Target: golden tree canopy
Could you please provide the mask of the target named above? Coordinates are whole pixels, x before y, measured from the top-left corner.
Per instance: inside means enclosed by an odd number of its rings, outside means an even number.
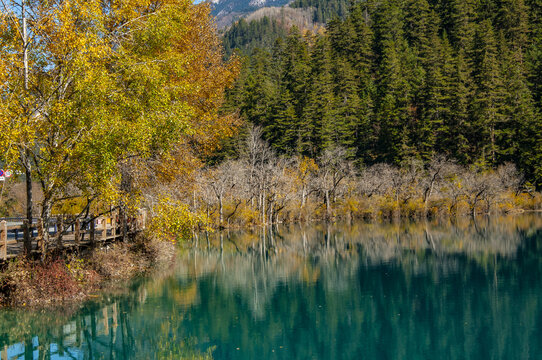
[[[174,158],[172,154],[187,153],[186,149],[204,151],[213,147],[217,138],[231,132],[232,118],[217,116],[224,90],[233,80],[237,72],[237,62],[223,63],[220,43],[210,17],[208,4],[195,5],[189,0],[170,0],[158,1],[140,0],[118,1],[88,0],[0,0],[0,161],[11,166],[31,168],[33,178],[41,184],[45,199],[42,208],[46,213],[54,202],[66,195],[68,190],[90,198],[99,197],[112,200],[118,197],[121,174],[119,163],[153,159],[158,162]]]

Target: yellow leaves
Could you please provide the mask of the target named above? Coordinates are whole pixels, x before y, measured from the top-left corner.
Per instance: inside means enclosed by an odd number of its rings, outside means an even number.
[[[301,161],[299,169],[301,174],[306,174],[317,171],[318,170],[318,166],[315,161],[314,159],[303,156],[302,160]]]
[[[202,212],[192,212],[187,205],[181,202],[172,200],[166,197],[162,197],[156,206],[153,207],[152,231],[160,237],[173,242],[190,239],[194,231],[212,231],[209,218]]]
[[[178,144],[173,151],[165,154],[160,158],[160,162],[157,164],[156,171],[159,180],[163,182],[170,182],[176,180],[186,183],[193,183],[193,179],[195,175],[195,171],[201,167],[202,163],[189,148],[186,144]]]
[[[193,5],[190,0],[134,0],[103,2],[99,0],[71,0],[56,2],[34,2],[29,30],[32,41],[29,46],[29,91],[23,87],[21,54],[22,42],[13,29],[18,26],[19,18],[11,26],[5,18],[0,17],[0,90],[3,95],[0,106],[0,159],[12,161],[29,149],[34,160],[35,177],[52,196],[53,200],[71,192],[90,198],[98,194],[102,202],[114,202],[126,194],[120,191],[121,175],[119,169],[128,162],[133,171],[144,175],[132,175],[134,182],[127,200],[135,204],[143,187],[152,185],[148,179],[163,181],[193,177],[193,170],[201,166],[198,156],[214,149],[222,137],[230,136],[238,122],[237,116],[220,116],[218,110],[223,100],[224,88],[231,85],[239,70],[238,60],[224,64],[219,39],[210,17],[208,5]],[[157,212],[164,218],[180,218],[173,228],[182,232],[186,224],[201,226],[206,221],[198,214],[187,213],[179,204],[169,202]]]
[[[51,5],[42,4],[37,10],[39,19],[38,23],[32,28],[33,32],[49,40],[40,44],[46,46],[41,49],[47,54],[49,61],[61,60],[67,63],[76,59],[84,63],[84,59],[93,58],[106,55],[106,39],[100,36],[102,11],[98,1],[94,0],[73,0]]]
[[[295,180],[295,184],[306,185],[311,175],[315,174],[318,169],[318,165],[316,163],[314,159],[304,156],[298,159],[298,165],[292,171],[292,175]]]

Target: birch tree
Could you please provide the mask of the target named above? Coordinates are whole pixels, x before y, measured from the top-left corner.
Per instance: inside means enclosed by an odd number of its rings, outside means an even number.
[[[0,0],[0,161],[16,165],[25,171],[28,185],[27,218],[32,219],[31,181],[39,183],[44,196],[39,208],[39,217],[46,222],[50,217],[53,204],[67,197],[82,197],[89,204],[97,199],[107,203],[118,203],[126,193],[135,191],[122,168],[135,173],[142,160],[165,158],[177,146],[183,144],[202,151],[213,147],[216,138],[231,131],[231,118],[217,116],[224,89],[236,75],[236,62],[223,63],[218,39],[210,18],[208,5],[193,5],[189,0],[168,0],[164,1],[136,0],[127,2],[92,0],[51,1],[37,0]]]

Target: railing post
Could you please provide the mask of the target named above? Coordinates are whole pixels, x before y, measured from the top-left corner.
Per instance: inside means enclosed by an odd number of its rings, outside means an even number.
[[[4,259],[2,260],[7,260],[7,222],[4,220],[0,222],[0,244],[2,247],[1,252],[0,256]]]
[[[75,238],[74,240],[76,248],[78,249],[80,244],[80,236],[81,224],[80,219],[76,219],[75,224],[74,235],[75,233]]]
[[[116,240],[116,227],[117,225],[116,220],[116,216],[114,213],[111,219],[111,226],[112,228],[111,233],[113,240]]]
[[[24,219],[23,222],[24,242],[24,251],[28,257],[31,253],[31,236],[29,224],[28,219]]]
[[[91,246],[95,246],[95,229],[96,231],[95,226],[96,219],[93,218],[90,223],[90,240]]]
[[[38,237],[37,241],[38,247],[38,251],[41,252],[42,256],[45,255],[45,251],[44,232],[44,226],[43,221],[42,219],[38,219],[37,225]]]
[[[121,227],[122,241],[125,242],[127,237],[127,219],[125,211],[123,209],[121,217]]]
[[[105,217],[101,217],[102,227],[102,229],[101,240],[104,241],[107,239],[107,218]]]
[[[63,241],[63,229],[64,227],[63,218],[60,214],[57,218],[57,247],[58,249],[62,249],[63,248],[63,244],[62,239]]]

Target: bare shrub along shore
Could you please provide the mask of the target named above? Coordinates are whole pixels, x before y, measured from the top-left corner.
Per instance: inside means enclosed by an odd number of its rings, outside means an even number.
[[[381,219],[404,217],[414,218],[487,214],[515,212],[540,209],[542,197],[526,182],[513,164],[505,164],[495,168],[465,167],[441,155],[435,155],[427,164],[413,158],[402,162],[400,166],[377,164],[369,166],[359,166],[349,160],[347,152],[340,148],[325,151],[316,159],[301,157],[288,158],[277,156],[271,148],[261,137],[261,130],[253,129],[249,134],[243,155],[236,159],[224,161],[219,165],[202,169],[193,176],[193,181],[180,180],[168,185],[170,196],[152,207],[156,221],[166,236],[175,237],[181,233],[190,235],[188,228],[216,227],[235,227],[276,223],[344,218]],[[150,191],[147,195],[147,202],[152,205],[157,203],[155,193]],[[159,193],[166,193],[164,188],[156,188]]]
[[[0,272],[0,305],[6,306],[29,307],[53,307],[70,303],[76,303],[88,299],[105,290],[111,291],[117,289],[124,292],[127,288],[126,282],[135,276],[168,266],[173,263],[176,252],[171,243],[157,240],[146,240],[139,238],[135,242],[110,244],[97,249],[87,249],[77,254],[52,254],[44,261],[38,261],[23,257],[4,264]]]

